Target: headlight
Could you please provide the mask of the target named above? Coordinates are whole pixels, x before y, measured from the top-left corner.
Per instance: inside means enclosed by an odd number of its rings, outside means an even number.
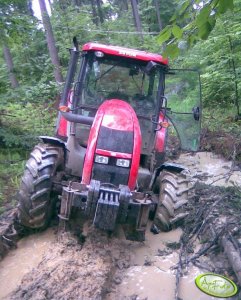
[[[117,159],[116,161],[116,165],[122,167],[128,168],[130,165],[130,160],[126,159]]]
[[[109,157],[104,156],[100,155],[96,155],[95,158],[95,162],[97,163],[104,164],[108,164],[109,160]]]

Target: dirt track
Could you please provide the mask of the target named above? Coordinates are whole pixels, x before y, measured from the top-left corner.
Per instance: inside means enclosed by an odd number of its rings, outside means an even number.
[[[106,234],[97,231],[93,229],[88,233],[88,237],[83,247],[72,235],[65,234],[61,237],[62,241],[56,242],[52,244],[36,269],[29,273],[24,277],[20,288],[18,288],[10,298],[15,299],[103,299],[109,288],[107,282],[114,272],[115,274],[114,280],[118,280],[115,269],[129,266],[127,250],[125,249],[124,244],[113,238],[108,238]]]
[[[92,228],[91,224],[85,221],[84,226],[80,224],[71,228],[69,233],[58,235],[56,227],[44,233],[32,235],[20,241],[18,249],[11,251],[7,257],[0,263],[0,280],[3,284],[0,288],[0,299],[69,299],[142,300],[146,299],[151,300],[175,300],[175,271],[170,268],[176,265],[180,248],[179,241],[183,231],[178,229],[168,233],[161,233],[155,236],[148,230],[145,243],[141,243],[126,241],[120,228],[111,236]],[[192,171],[193,181],[200,180],[207,183],[222,184],[239,185],[240,172],[232,170],[231,163],[225,162],[206,154],[197,154],[200,156],[197,164],[197,157],[184,155],[178,161],[189,165]],[[206,270],[190,265],[185,270],[179,286],[179,298],[185,300],[209,300],[213,298],[204,294],[196,288],[194,280],[197,275],[204,272],[209,268],[213,271],[227,275],[236,280],[227,261],[218,247],[214,249],[198,261],[199,265],[206,268]],[[205,199],[211,201],[224,193],[220,188],[199,187],[199,191],[193,194],[191,205],[197,202],[203,206]],[[235,218],[235,209],[232,213],[229,203],[233,198],[233,192],[229,191],[226,199],[227,207],[223,206]],[[196,241],[190,250],[196,253],[203,245]],[[194,226],[194,221],[190,219],[191,224],[185,226]],[[221,215],[221,211],[217,210],[213,213]],[[16,272],[20,267],[23,272]],[[19,255],[27,252],[27,256]],[[12,282],[8,286],[8,281]]]

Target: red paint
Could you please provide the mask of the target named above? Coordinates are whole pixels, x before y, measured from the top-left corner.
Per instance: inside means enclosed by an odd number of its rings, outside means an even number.
[[[155,145],[155,150],[158,152],[165,152],[166,137],[167,133],[167,128],[162,128],[156,132]],[[163,113],[160,113],[159,118],[159,122],[164,122],[164,121],[168,123],[168,120],[164,117]]]
[[[89,184],[90,182],[93,164],[94,162],[94,157],[98,135],[102,120],[104,115],[104,111],[100,109],[102,107],[100,106],[95,116],[92,126],[90,130],[85,158],[84,163],[82,175],[82,183],[85,184]]]
[[[91,51],[89,50],[97,51],[101,51],[104,53],[121,57],[126,57],[144,61],[152,61],[163,64],[167,65],[168,63],[168,59],[164,59],[161,55],[147,52],[134,49],[126,48],[117,46],[109,45],[105,45],[97,43],[91,43],[91,42],[84,45],[83,44],[82,50],[85,51]]]
[[[57,135],[61,137],[67,137],[67,120],[65,119],[61,116],[60,117],[58,126]]]
[[[114,156],[128,159],[132,157],[132,161],[131,165],[129,178],[128,183],[129,188],[132,190],[135,188],[139,165],[140,158],[141,144],[141,133],[139,123],[135,112],[131,106],[127,103],[121,100],[116,99],[112,99],[104,102],[99,108],[97,112],[93,123],[90,131],[84,164],[82,178],[82,183],[89,184],[90,182],[95,153],[108,156]],[[128,131],[133,131],[134,135],[134,141],[133,150],[132,154],[108,151],[101,149],[96,149],[96,147],[100,126],[102,126],[117,130]]]
[[[61,114],[60,119],[58,126],[57,135],[63,137],[67,137],[67,132],[68,122]],[[71,108],[73,92],[73,90],[70,90],[68,94],[67,106],[70,108]]]
[[[134,138],[134,142],[131,167],[130,172],[128,184],[130,190],[134,190],[134,189],[136,185],[140,160],[141,149],[142,141],[141,132],[139,122],[134,110],[133,110],[131,106],[130,106],[133,111],[133,122]]]

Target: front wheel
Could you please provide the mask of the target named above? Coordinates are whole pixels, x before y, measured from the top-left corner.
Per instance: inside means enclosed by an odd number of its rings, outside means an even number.
[[[185,210],[185,207],[188,201],[188,182],[185,174],[171,171],[165,169],[160,176],[160,186],[159,201],[153,223],[157,226],[157,228],[163,231],[168,231],[177,226],[188,214]]]
[[[64,156],[63,149],[59,147],[48,144],[38,144],[31,153],[29,159],[26,164],[18,195],[19,204],[18,202],[18,217],[20,224],[28,228],[37,228],[41,229],[46,228],[54,211],[54,199],[52,193],[52,188],[53,180],[59,170],[63,169],[64,161]]]

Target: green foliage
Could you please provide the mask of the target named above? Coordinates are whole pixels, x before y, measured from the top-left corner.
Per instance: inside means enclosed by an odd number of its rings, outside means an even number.
[[[1,149],[0,152],[0,213],[6,209],[4,207],[7,201],[14,205],[15,203],[14,197],[18,189],[23,170],[25,165],[25,161],[28,155],[28,152],[17,149],[10,148],[12,149]]]
[[[21,148],[28,149],[32,148],[34,144],[36,144],[39,135],[53,135],[54,131],[54,124],[56,116],[56,111],[52,108],[50,104],[45,104],[45,105],[37,103],[28,103],[24,104],[18,103],[9,103],[8,106],[2,109],[4,113],[1,118],[2,125],[0,129],[0,143],[6,147]]]
[[[173,45],[166,48],[166,54],[172,58],[177,58],[180,52],[178,46],[180,41],[186,41],[187,46],[192,47],[199,39],[206,40],[214,28],[217,20],[224,14],[234,9],[234,4],[233,0],[222,0],[200,1],[184,0],[179,3],[178,8],[173,16],[170,20],[170,23],[162,30],[157,38],[157,42],[161,44],[168,41],[168,45]]]
[[[241,120],[236,121],[234,117],[235,115],[235,110],[234,106],[230,105],[230,106],[212,108],[208,107],[203,109],[203,125],[202,123],[203,128],[207,128],[211,131],[217,132],[221,131],[234,134],[240,137]]]

